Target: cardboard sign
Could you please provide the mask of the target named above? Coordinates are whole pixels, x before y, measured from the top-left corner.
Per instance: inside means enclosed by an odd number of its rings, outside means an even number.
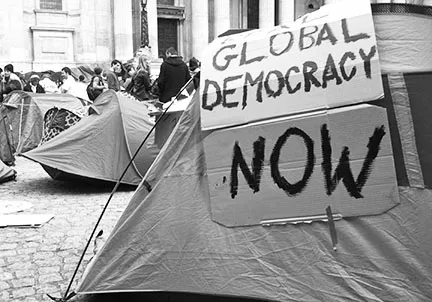
[[[345,1],[327,5],[289,25],[250,31],[217,39],[209,45],[202,61],[202,73],[200,86],[202,126],[203,130],[222,128],[275,117],[373,100],[381,97],[383,93],[373,20],[369,1]]]
[[[330,205],[334,213],[344,217],[380,214],[399,204],[399,198],[386,110],[375,106],[361,104],[317,113],[215,131],[204,139],[210,190],[211,208],[213,220],[226,226],[242,226],[259,224],[266,220],[294,218],[316,215],[325,215],[325,208]]]

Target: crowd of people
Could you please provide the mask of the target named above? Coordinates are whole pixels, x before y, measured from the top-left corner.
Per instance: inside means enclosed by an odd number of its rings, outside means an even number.
[[[162,103],[169,102],[192,77],[196,89],[199,84],[199,76],[200,62],[194,57],[190,59],[188,65],[173,47],[168,48],[165,53],[166,57],[161,65],[158,76],[153,76],[150,69],[151,53],[149,47],[143,47],[138,50],[134,58],[124,63],[116,59],[112,60],[109,68],[105,70],[98,66],[91,71],[92,77],[88,83],[84,75],[79,75],[78,80],[73,76],[71,68],[65,66],[61,70],[61,75],[57,80],[53,80],[48,73],[32,73],[28,80],[14,72],[14,65],[8,64],[0,69],[1,76],[0,95],[0,101],[13,90],[22,90],[35,93],[68,93],[86,100],[94,101],[104,90],[124,91],[140,101],[157,99]]]

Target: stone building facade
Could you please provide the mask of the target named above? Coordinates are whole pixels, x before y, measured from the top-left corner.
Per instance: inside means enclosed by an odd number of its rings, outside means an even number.
[[[219,35],[231,29],[261,28],[290,22],[326,3],[338,1],[356,1],[354,0],[30,0],[17,0],[13,1],[3,1],[0,7],[0,67],[12,62],[18,71],[25,71],[59,70],[64,66],[91,65],[107,66],[113,58],[125,61],[133,57],[134,52],[143,44],[151,46],[153,57],[153,65],[157,65],[161,62],[165,49],[171,46],[175,47],[186,61],[193,56],[200,58],[207,44]],[[432,0],[400,0],[397,2],[411,2],[417,4],[432,5]],[[396,2],[391,0],[371,0],[371,2]]]

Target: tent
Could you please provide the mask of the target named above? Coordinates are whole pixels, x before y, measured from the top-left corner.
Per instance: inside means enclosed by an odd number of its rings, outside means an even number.
[[[7,166],[1,161],[0,162],[0,184],[6,182],[14,180],[16,177],[17,173],[14,169]]]
[[[388,116],[389,123],[383,129],[391,134],[385,135],[377,158],[385,164],[372,172],[371,177],[387,169],[391,173],[393,159],[397,168],[389,183],[399,182],[392,192],[390,188],[387,197],[395,205],[380,213],[339,217],[332,228],[332,214],[327,213],[328,223],[320,223],[311,216],[295,223],[286,219],[239,225],[234,219],[229,227],[215,216],[225,202],[232,200],[243,201],[227,195],[226,200],[216,198],[219,190],[225,190],[229,181],[213,182],[213,176],[222,170],[224,143],[223,137],[234,133],[271,135],[270,128],[287,121],[309,126],[319,115],[312,114],[278,119],[269,124],[262,122],[202,132],[199,105],[203,102],[198,95],[184,113],[172,134],[138,188],[105,244],[88,266],[76,292],[80,293],[145,292],[170,292],[195,293],[256,298],[275,301],[429,301],[432,296],[432,265],[430,259],[432,236],[429,230],[432,226],[432,191],[428,187],[428,176],[420,178],[419,174],[426,170],[431,152],[427,133],[422,132],[432,124],[427,119],[429,109],[423,111],[413,108],[410,118],[415,122],[406,121],[407,107],[421,106],[430,96],[429,89],[418,75],[391,71],[384,75],[385,100],[377,100],[386,110],[367,104],[343,106],[329,111],[342,116],[340,126],[357,130],[354,134],[344,136],[342,131],[331,137],[354,143],[367,137],[362,124],[350,124],[375,114]],[[415,7],[416,13],[385,15],[376,13],[374,17],[378,42],[382,39],[395,39],[381,34],[391,26],[396,23],[379,23],[380,19],[411,19],[412,23],[432,31],[432,15],[418,15],[419,8]],[[228,216],[235,211],[238,217],[250,221],[249,208],[254,206],[254,196],[260,196],[263,204],[259,211],[272,212],[270,196],[258,195],[267,188],[262,187],[250,193],[250,202],[237,211],[235,202],[225,212]],[[249,183],[239,179],[238,196],[250,189],[258,178],[252,172],[244,177],[252,179]],[[258,139],[255,145],[243,149],[244,155],[260,154],[263,141]],[[344,193],[344,185],[340,182],[336,192],[343,194],[344,201],[349,203],[350,197]],[[297,161],[283,165],[284,173],[297,168]],[[287,203],[301,195],[287,194],[281,201]],[[220,150],[210,151],[218,145],[208,139],[220,137]],[[391,60],[387,51],[380,52],[380,60]],[[410,36],[400,37],[407,44],[415,40]],[[259,166],[259,161],[248,161],[243,165]],[[293,204],[290,210],[297,211],[303,204]],[[421,75],[430,80],[431,68]],[[354,207],[360,207],[363,199],[355,199]],[[265,173],[272,160],[264,159]],[[369,151],[376,137],[372,135],[368,145]],[[328,197],[322,197],[323,214]],[[315,148],[326,150],[327,146],[323,143]],[[423,32],[419,40],[432,36]],[[357,158],[355,150],[351,150],[351,158]],[[314,179],[309,178],[309,188],[314,185]],[[362,211],[377,206],[371,203]],[[230,152],[236,154],[236,143]],[[337,165],[337,155],[331,160]],[[332,204],[333,209],[338,209],[339,204]],[[293,148],[295,155],[302,150]],[[238,136],[239,143],[243,143],[243,137]],[[381,201],[377,192],[376,204]],[[397,110],[405,110],[405,114],[399,114]],[[317,156],[316,162],[325,161]],[[326,131],[320,131],[324,138]],[[208,158],[222,160],[217,162]]]
[[[116,182],[126,167],[145,136],[148,134],[154,123],[148,114],[147,104],[138,102],[122,94],[109,90],[100,95],[89,109],[89,115],[84,117],[74,126],[65,130],[52,139],[35,149],[19,155],[40,163],[51,176],[56,179],[84,179],[94,182],[95,180]],[[122,183],[133,185],[138,185],[150,165],[160,149],[153,143],[155,139],[151,136],[149,141],[139,152],[123,178]]]
[[[1,111],[0,122],[0,159],[6,163],[14,163],[14,153],[26,152],[38,146],[42,136],[43,126],[43,120],[46,112],[53,107],[63,108],[73,112],[82,117],[85,113],[85,108],[79,99],[70,95],[64,94],[37,94],[21,91],[14,91],[9,94],[1,105],[0,110]]]

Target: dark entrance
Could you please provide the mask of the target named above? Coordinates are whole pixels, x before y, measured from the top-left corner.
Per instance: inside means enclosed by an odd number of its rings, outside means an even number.
[[[174,47],[179,52],[178,45],[178,38],[177,29],[178,19],[172,19],[158,18],[158,47],[159,51],[158,56],[161,57],[165,57],[165,53],[166,49],[170,47]]]

